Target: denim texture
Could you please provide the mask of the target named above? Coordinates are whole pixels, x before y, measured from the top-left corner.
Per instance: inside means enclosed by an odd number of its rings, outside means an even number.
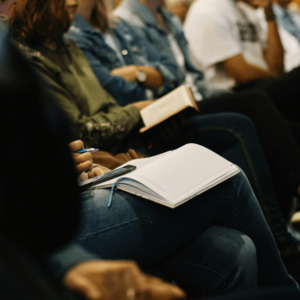
[[[298,287],[293,279],[288,275],[279,255],[276,245],[259,205],[243,172],[175,209],[170,209],[160,205],[121,191],[116,191],[113,205],[108,209],[107,204],[110,190],[99,190],[82,193],[82,215],[81,230],[74,239],[83,247],[96,253],[104,259],[124,259],[135,260],[142,268],[160,262],[164,268],[179,284],[200,294],[204,291],[209,295],[218,295],[247,287],[265,287],[288,286],[292,288]]]
[[[216,275],[219,271],[216,258],[209,259],[198,248],[196,240],[207,229],[212,225],[226,226],[239,231],[246,235],[253,241],[257,251],[258,281],[258,286],[272,286],[280,283],[282,279],[281,274],[286,273],[285,269],[282,264],[278,250],[268,226],[255,197],[244,175],[239,175],[203,194],[191,201],[173,210],[164,207],[120,191],[116,192],[112,208],[107,209],[109,190],[83,193],[83,219],[80,233],[77,236],[77,240],[82,246],[106,259],[119,258],[136,260],[143,268],[163,260],[164,268],[186,287],[192,289],[196,289],[199,293],[205,291],[213,295],[234,289],[245,284],[242,278],[230,278],[231,268],[225,265],[224,269],[229,273],[223,274],[226,280]],[[276,239],[278,235],[288,241],[293,240],[287,232],[285,223],[280,220],[280,214],[272,188],[267,165],[263,154],[257,140],[252,122],[246,117],[232,113],[221,113],[216,115],[196,116],[190,118],[175,138],[175,142],[167,145],[150,149],[144,146],[140,135],[133,139],[124,146],[124,150],[130,147],[149,155],[154,155],[172,149],[182,143],[192,142],[200,144],[216,152],[236,164],[245,171],[257,193],[264,193],[262,205],[267,207],[266,216]],[[181,136],[186,137],[191,128],[197,128],[199,134],[190,140],[181,140]],[[184,255],[183,248],[189,249],[189,243],[181,244],[182,240],[190,242],[195,241],[195,251],[187,250],[189,254]],[[233,195],[239,195],[238,206],[233,206],[227,211],[226,205],[232,203]],[[205,204],[213,206],[207,211],[202,207],[196,208],[197,205],[204,204],[205,200],[197,201],[197,199],[211,199]],[[231,181],[238,182],[231,191],[230,197],[227,189],[220,188],[229,185]],[[199,274],[207,268],[216,271],[209,275],[206,273],[203,278]],[[243,245],[250,250],[252,244],[248,239]],[[192,273],[193,263],[206,267],[196,268]],[[172,263],[174,257],[184,263]],[[202,265],[197,259],[206,261],[209,265]],[[218,219],[218,212],[226,213]],[[183,270],[189,263],[188,272]],[[184,261],[193,258],[195,262]],[[233,252],[243,250],[238,247]],[[214,205],[211,194],[216,201]],[[228,232],[228,236],[236,233]],[[232,193],[235,188],[237,194]],[[245,193],[239,194],[242,189]],[[229,256],[228,261],[233,261]],[[180,274],[185,274],[183,279]],[[201,285],[202,279],[205,284]],[[179,250],[183,251],[181,256]],[[228,198],[232,199],[227,203]],[[253,249],[248,251],[253,253]]]
[[[280,27],[281,26],[283,28],[292,35],[300,42],[300,30],[299,17],[297,12],[295,17],[292,11],[287,8],[284,8],[279,5],[280,4],[274,3],[273,5],[273,9],[276,17],[276,21]]]
[[[209,114],[190,118],[176,137],[177,142],[173,145],[171,144],[150,150],[145,148],[140,138],[134,140],[127,144],[124,150],[128,148],[133,148],[150,156],[174,149],[171,147],[179,147],[180,143],[184,144],[189,142],[196,143],[208,148],[237,165],[244,171],[259,202],[282,255],[287,255],[294,254],[299,252],[297,244],[293,237],[288,233],[285,220],[279,208],[272,183],[268,165],[263,151],[258,140],[254,126],[248,117],[235,113],[223,113]],[[181,140],[181,136],[188,137],[188,132],[197,127],[198,135],[194,137]]]
[[[177,63],[169,43],[167,32],[159,25],[157,21],[147,7],[138,0],[123,0],[120,6],[114,11],[116,16],[127,21],[139,29],[140,33],[155,47],[158,52],[166,55],[173,60],[176,65]],[[187,72],[191,73],[200,92],[204,97],[214,96],[225,92],[214,88],[211,82],[205,80],[203,72],[196,68],[194,66],[190,57],[188,47],[188,43],[184,35],[181,22],[175,15],[163,8],[159,8],[165,22],[169,31],[172,33],[180,48],[185,60],[185,67]],[[182,76],[182,83],[185,81],[185,73],[181,70]]]
[[[81,49],[87,58],[95,74],[103,88],[107,90],[120,105],[126,105],[126,104],[146,99],[146,90],[143,86],[136,82],[128,82],[119,76],[110,75],[110,70],[124,66],[113,49],[104,40],[103,34],[99,29],[95,29],[88,24],[81,16],[77,15],[69,31],[65,36],[74,40]],[[136,29],[127,22],[123,20],[117,20],[113,29],[111,29],[113,33],[118,40],[121,48],[120,50],[127,65],[137,65],[150,66],[160,71],[164,79],[163,86],[154,92],[155,96],[158,97],[172,90],[178,86],[183,78],[176,63],[166,55],[159,52],[144,38],[140,35]]]

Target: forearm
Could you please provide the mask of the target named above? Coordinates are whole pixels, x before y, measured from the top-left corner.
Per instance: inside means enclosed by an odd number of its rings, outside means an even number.
[[[266,79],[271,77],[273,76],[272,72],[268,71],[265,70],[254,65],[250,64],[245,60],[241,54],[238,55],[233,57],[221,63],[221,67],[223,67],[229,77],[233,78],[236,82],[236,83],[241,84],[253,81]]]
[[[273,73],[260,68],[253,65],[248,64],[247,68],[245,70],[241,76],[237,76],[235,79],[237,83],[241,84],[253,81],[255,81],[267,79],[275,75]]]
[[[268,23],[267,21],[268,27],[268,37],[267,48],[264,54],[265,59],[269,67],[270,71],[273,75],[277,75],[281,74],[284,70],[284,51],[278,30],[277,24],[275,18],[271,16],[266,16]]]

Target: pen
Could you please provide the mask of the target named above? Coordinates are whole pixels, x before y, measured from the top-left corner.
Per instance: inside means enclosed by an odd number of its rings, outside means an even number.
[[[80,154],[88,152],[93,153],[99,151],[99,149],[94,148],[90,148],[88,149],[83,149],[76,152],[76,153],[80,153]]]

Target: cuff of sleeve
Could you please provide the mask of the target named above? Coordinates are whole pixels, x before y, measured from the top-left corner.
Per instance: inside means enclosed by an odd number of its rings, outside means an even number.
[[[156,94],[159,96],[168,92],[172,90],[177,87],[176,78],[173,73],[168,70],[165,66],[159,63],[155,63],[157,64],[153,64],[149,65],[151,66],[159,71],[162,75],[164,79],[163,85],[156,91]]]
[[[124,107],[123,107],[131,117],[135,124],[136,124],[141,120],[140,109],[136,107],[132,104],[130,104],[128,105]]]
[[[98,256],[85,250],[78,245],[74,244],[70,244],[49,256],[47,259],[46,263],[49,269],[57,280],[61,280],[68,270],[77,265],[85,261],[92,260],[99,260]]]

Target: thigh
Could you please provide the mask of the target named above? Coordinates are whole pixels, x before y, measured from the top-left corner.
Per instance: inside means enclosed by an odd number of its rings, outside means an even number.
[[[232,206],[233,200],[236,196],[236,181],[245,180],[241,175],[237,175],[175,209],[171,209],[122,191],[116,191],[111,207],[107,207],[110,190],[99,190],[83,193],[82,208],[82,220],[80,228],[75,240],[84,247],[96,253],[101,257],[107,259],[131,259],[137,261],[143,268],[176,253],[181,248],[186,246],[206,229],[223,216],[226,211]]]
[[[219,295],[248,287],[257,288],[257,270],[256,249],[251,239],[243,233],[236,230],[221,226],[212,226],[205,231],[189,245],[167,260],[163,265],[169,274],[188,291],[192,291],[196,295],[203,293],[210,296],[215,295]]]
[[[293,290],[285,288],[269,288],[267,289],[261,290],[257,290],[253,291],[253,289],[247,289],[243,291],[229,294],[227,295],[211,298],[211,300],[266,300],[281,300],[285,299],[292,300],[296,300],[300,299],[300,292],[298,291]]]
[[[268,94],[274,103],[285,117],[291,119],[299,121],[299,111],[298,107],[299,103],[300,89],[299,83],[300,77],[300,67],[299,67],[289,72],[282,75],[262,81],[256,84],[255,89],[265,92]]]

